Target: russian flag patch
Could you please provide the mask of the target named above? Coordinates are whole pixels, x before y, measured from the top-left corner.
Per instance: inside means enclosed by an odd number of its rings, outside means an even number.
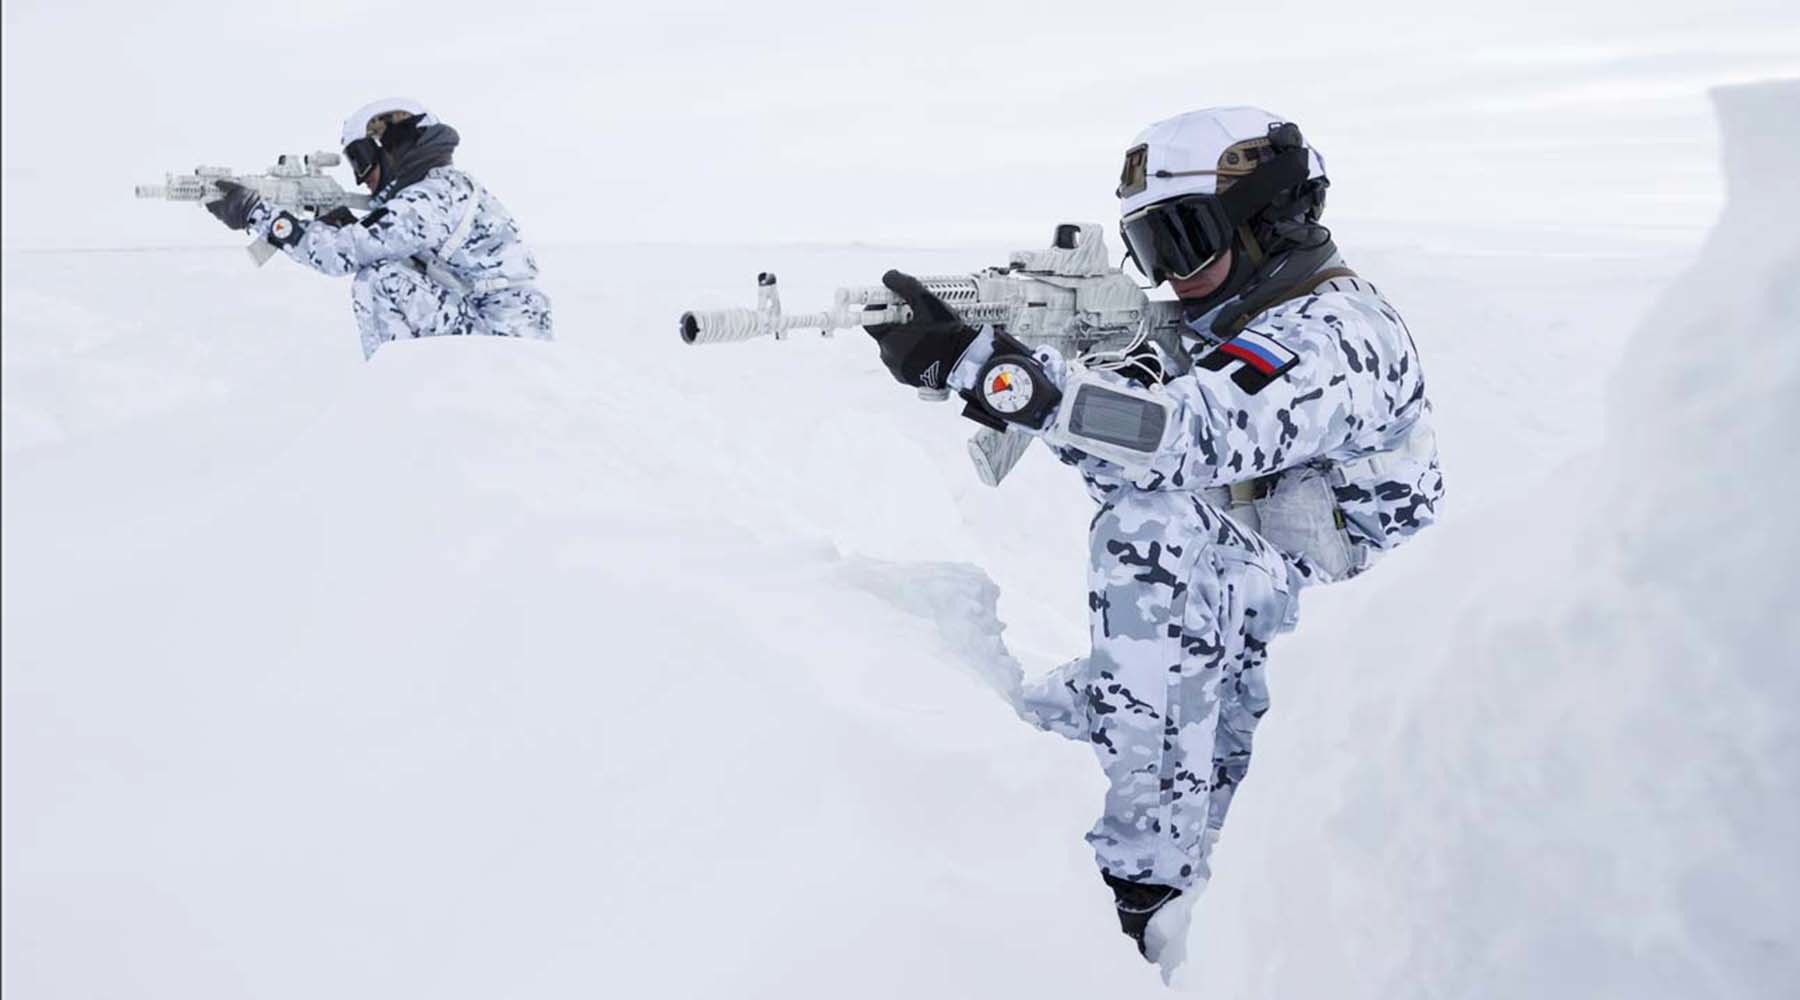
[[[1233,381],[1247,393],[1255,394],[1299,363],[1299,356],[1265,334],[1246,329],[1198,360],[1198,366],[1213,371],[1222,371],[1234,364],[1239,365],[1232,375]]]

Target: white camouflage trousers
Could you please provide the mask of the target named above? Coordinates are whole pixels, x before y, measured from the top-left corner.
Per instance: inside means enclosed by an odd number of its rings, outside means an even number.
[[[409,260],[384,262],[357,270],[352,285],[352,306],[365,359],[387,341],[434,336],[480,334],[550,340],[552,335],[548,299],[532,285],[520,285],[483,295],[466,295],[434,281]]]
[[[1190,491],[1142,491],[1122,485],[1111,491],[1091,525],[1089,584],[1091,653],[1026,687],[1024,706],[1026,717],[1044,729],[1091,743],[1110,782],[1103,815],[1087,837],[1102,871],[1116,877],[1189,889],[1209,879],[1208,858],[1237,786],[1247,773],[1254,729],[1269,705],[1263,667],[1270,640],[1291,627],[1295,588],[1286,563],[1272,547]]]
[[[408,260],[384,262],[358,270],[352,283],[352,306],[366,360],[383,344],[391,340],[432,336],[469,334],[476,331],[472,319],[464,312],[461,295],[433,281]]]

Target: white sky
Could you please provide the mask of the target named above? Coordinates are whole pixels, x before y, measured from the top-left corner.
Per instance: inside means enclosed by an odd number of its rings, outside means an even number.
[[[1118,160],[1132,135],[1149,121],[1205,104],[1256,103],[1296,120],[1325,153],[1334,182],[1329,220],[1705,224],[1721,197],[1705,89],[1716,83],[1800,74],[1800,19],[1790,3],[1505,2],[1466,10],[1436,2],[1203,4],[905,3],[870,12],[841,2],[665,2],[591,7],[532,3],[109,3],[76,2],[4,4],[4,243],[9,249],[227,243],[227,235],[195,208],[134,201],[130,187],[202,163],[259,169],[281,152],[334,146],[341,117],[370,98],[397,93],[420,97],[464,135],[458,160],[503,198],[534,241],[780,242],[822,240],[940,244],[1040,235],[1058,218],[1112,220]]]

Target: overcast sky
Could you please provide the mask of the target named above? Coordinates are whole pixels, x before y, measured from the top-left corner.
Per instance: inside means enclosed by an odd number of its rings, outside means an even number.
[[[1184,4],[912,2],[871,8],[838,2],[669,2],[593,5],[446,2],[400,5],[326,0],[305,4],[7,2],[4,6],[4,243],[9,249],[221,243],[221,230],[197,209],[134,201],[130,187],[203,162],[258,169],[280,152],[335,147],[341,117],[371,98],[396,93],[419,97],[464,134],[458,161],[496,191],[537,241],[775,242],[829,240],[933,244],[1039,235],[1057,218],[1113,219],[1119,158],[1136,130],[1157,118],[1209,104],[1256,103],[1297,121],[1325,154],[1333,181],[1330,220],[1704,224],[1720,196],[1705,91],[1709,85],[1800,73],[1800,21],[1790,0],[1697,5],[1665,2],[1337,3]]]

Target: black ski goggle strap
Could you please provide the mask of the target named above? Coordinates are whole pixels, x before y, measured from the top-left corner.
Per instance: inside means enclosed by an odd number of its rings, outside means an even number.
[[[1261,164],[1253,171],[1216,196],[1222,205],[1234,228],[1248,221],[1282,194],[1305,183],[1308,178],[1310,154],[1304,146],[1287,148]]]
[[[362,182],[380,162],[380,148],[375,139],[364,137],[353,141],[344,147],[344,156],[351,165],[356,182]]]
[[[1219,195],[1196,194],[1156,203],[1121,220],[1121,234],[1128,250],[1146,276],[1159,283],[1170,278],[1185,278],[1197,272],[1230,246],[1234,232],[1287,191],[1306,182],[1309,172],[1309,154],[1304,146],[1290,146],[1262,163]]]

